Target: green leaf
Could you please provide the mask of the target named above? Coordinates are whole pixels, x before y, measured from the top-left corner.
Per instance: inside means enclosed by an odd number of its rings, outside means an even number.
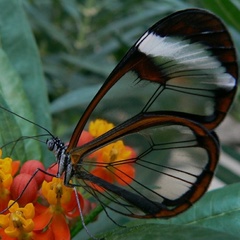
[[[193,226],[206,228],[224,233],[231,235],[235,237],[239,237],[240,229],[240,224],[239,220],[240,212],[240,183],[226,186],[226,187],[209,192],[199,201],[192,206],[189,210],[183,213],[176,217],[172,218],[168,220],[159,219],[155,219],[144,222],[146,223],[170,224],[185,225],[189,225]]]
[[[150,239],[173,240],[189,240],[196,239],[201,240],[209,239],[213,240],[214,239],[218,240],[223,239],[221,240],[230,239],[238,239],[238,237],[234,237],[228,234],[213,230],[194,226],[169,225],[153,224],[145,224],[134,227],[130,227],[116,230],[110,233],[99,236],[107,240],[120,240],[124,239],[133,240],[137,239],[140,240]]]
[[[0,3],[0,18],[1,26],[0,31],[2,47],[9,59],[14,69],[17,71],[23,82],[23,85],[33,109],[37,119],[38,123],[48,128],[50,124],[50,118],[48,114],[48,104],[46,86],[43,76],[43,72],[39,55],[38,50],[29,25],[24,12],[22,8],[21,1],[15,0],[10,1],[6,0],[2,0]]]
[[[0,33],[2,50],[1,59],[3,65],[1,69],[1,81],[2,95],[9,108],[14,112],[49,129],[50,127],[50,118],[46,87],[44,79],[40,60],[36,44],[24,12],[22,8],[21,1],[15,0],[10,1],[2,0],[0,3]],[[33,136],[47,132],[37,126],[33,131],[31,124],[25,121],[25,126],[19,126],[24,136]],[[26,146],[25,149],[29,152],[35,152],[35,158],[39,157],[40,152],[30,146]],[[46,152],[46,147],[43,146],[40,157]],[[37,144],[34,140],[32,144]]]
[[[3,153],[10,154],[13,150],[13,154],[11,157],[23,161],[34,158],[41,158],[41,153],[39,143],[32,141],[19,141],[16,143],[17,140],[23,136],[32,136],[37,135],[37,130],[35,125],[29,123],[13,114],[1,109],[1,146],[5,145],[12,142],[14,144],[8,144],[7,149],[3,149]],[[33,113],[30,104],[23,87],[22,82],[15,70],[12,67],[5,53],[0,49],[0,94],[1,98],[0,101],[2,106],[14,112],[20,112],[21,109],[21,115],[28,119],[33,119]]]

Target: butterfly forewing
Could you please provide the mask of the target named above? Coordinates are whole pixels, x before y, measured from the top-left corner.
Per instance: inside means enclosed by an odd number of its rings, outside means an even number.
[[[123,121],[132,117],[140,112],[163,111],[170,111],[179,113],[187,118],[197,121],[204,125],[209,129],[213,129],[221,122],[230,106],[236,90],[237,72],[236,55],[230,35],[220,20],[215,16],[203,10],[192,9],[175,13],[158,22],[149,29],[136,43],[112,72],[85,112],[78,124],[69,145],[69,150],[76,146],[80,134],[91,114],[100,116],[104,112],[103,117],[108,115],[113,116]],[[95,109],[95,113],[91,112]],[[115,109],[112,115],[113,108]]]
[[[109,76],[86,110],[76,127],[69,144],[67,150],[74,168],[73,175],[77,180],[77,185],[82,186],[100,202],[102,206],[132,217],[168,217],[173,216],[185,210],[203,195],[209,185],[218,161],[219,149],[217,137],[212,131],[224,118],[231,104],[236,91],[237,79],[237,67],[235,50],[229,34],[220,20],[212,14],[203,10],[190,9],[175,13],[158,22],[142,35]],[[83,129],[87,127],[89,122],[97,118],[104,119],[114,123],[115,127],[85,145],[76,147]],[[113,144],[120,141],[134,149],[135,155],[120,158],[115,161],[113,153],[108,161],[93,159],[99,152],[109,148],[114,153]]]
[[[125,143],[131,143],[134,148],[137,152],[136,156],[109,162],[94,162],[91,157],[94,153],[95,145],[101,145],[102,141],[99,139],[85,146],[90,154],[85,155],[76,176],[78,179],[82,179],[81,185],[94,196],[103,206],[126,215],[134,217],[167,217],[175,215],[183,211],[189,207],[206,191],[211,179],[218,160],[219,149],[217,140],[214,136],[201,126],[188,120],[176,117],[164,115],[145,115],[138,118],[138,121],[129,124],[122,134],[124,136],[114,139],[115,142],[121,140]],[[106,178],[108,172],[112,174],[114,181],[109,183],[105,177],[100,178],[93,175],[96,169],[100,169],[106,172]],[[135,173],[130,175],[128,170],[134,168]],[[115,138],[119,133],[111,134],[111,138]],[[143,129],[139,130],[136,126],[141,125]],[[113,204],[107,205],[110,200]]]

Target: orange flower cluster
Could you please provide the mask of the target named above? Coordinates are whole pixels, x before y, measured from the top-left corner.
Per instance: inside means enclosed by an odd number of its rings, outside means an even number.
[[[39,170],[36,175],[32,177],[37,168],[45,169],[39,161],[33,160],[27,161],[22,167],[18,175],[14,179],[14,173],[16,173],[20,165],[20,161],[13,161],[9,158],[5,158],[0,160],[0,172],[1,184],[0,189],[1,193],[0,197],[1,207],[0,211],[4,211],[7,207],[9,209],[0,215],[0,233],[1,239],[7,240],[14,239],[18,240],[43,239],[70,239],[70,232],[68,224],[73,219],[79,215],[78,207],[76,197],[73,189],[64,186],[62,179],[56,178],[50,178],[48,183],[44,178],[45,174]],[[83,207],[83,197],[78,193],[78,198],[81,205]],[[10,199],[16,199],[16,202]]]
[[[76,194],[73,189],[65,186],[62,178],[54,178],[47,175],[44,166],[40,161],[34,160],[30,160],[24,163],[20,170],[20,161],[14,161],[10,158],[2,158],[2,153],[0,149],[0,213],[0,238],[5,240],[12,239],[20,240],[41,239],[70,239],[70,233],[69,226],[79,215],[78,202],[85,213],[92,208],[90,202],[77,192],[78,198],[76,198]],[[129,147],[124,145],[123,141],[118,140],[92,153],[89,157],[96,162],[95,166],[88,170],[93,174],[111,183],[117,183],[121,185],[129,185],[134,178],[135,174],[135,170],[131,161],[125,161],[135,157],[135,152]],[[114,127],[114,125],[103,120],[97,120],[90,123],[88,131],[84,131],[79,140],[79,146],[80,146],[103,134]],[[55,175],[57,171],[58,165],[56,164],[46,171]],[[94,184],[90,183],[95,190],[103,191],[105,190]],[[42,171],[35,171],[42,168]],[[86,209],[83,208],[85,204]]]

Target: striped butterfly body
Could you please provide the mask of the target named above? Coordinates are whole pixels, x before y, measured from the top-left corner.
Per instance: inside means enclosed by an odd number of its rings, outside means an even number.
[[[233,100],[236,90],[238,76],[235,50],[230,35],[221,21],[214,15],[204,10],[190,9],[177,12],[161,20],[147,30],[127,53],[112,72],[91,102],[78,122],[67,147],[57,138],[52,138],[47,141],[48,148],[55,152],[59,166],[58,177],[64,174],[66,185],[80,187],[101,205],[106,212],[112,210],[130,217],[145,218],[174,216],[186,210],[205,193],[211,181],[219,159],[219,141],[213,130],[220,124],[226,115]],[[88,125],[93,138],[79,147],[78,143],[79,139]],[[109,126],[105,119],[116,124],[101,132],[102,126]],[[92,122],[96,118],[100,119]]]

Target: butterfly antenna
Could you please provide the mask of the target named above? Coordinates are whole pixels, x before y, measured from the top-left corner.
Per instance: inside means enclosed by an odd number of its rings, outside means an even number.
[[[33,139],[42,143],[45,143],[45,141],[43,141],[40,139],[38,138],[40,137],[44,137],[49,136],[48,132],[47,134],[41,134],[33,136],[22,136],[15,140],[8,142],[0,147],[3,148],[9,145],[14,143],[18,143],[20,141],[29,139]]]
[[[28,119],[27,119],[24,117],[4,107],[0,105],[0,108],[18,117],[19,118],[20,118],[40,128],[41,129],[42,129],[47,132],[50,136],[54,137],[49,130],[34,122]]]

